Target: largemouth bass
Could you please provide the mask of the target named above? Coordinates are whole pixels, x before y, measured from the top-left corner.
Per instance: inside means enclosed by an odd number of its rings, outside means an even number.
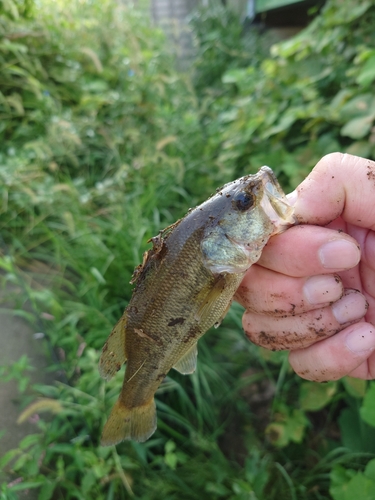
[[[257,174],[246,176],[225,185],[204,203],[189,211],[186,216],[151,239],[154,247],[144,254],[143,263],[135,269],[132,281],[136,285],[129,304],[104,345],[99,364],[100,375],[108,381],[126,361],[126,369],[121,393],[105,425],[102,436],[102,445],[112,445],[127,439],[144,442],[156,431],[156,412],[154,394],[171,368],[175,369],[184,374],[191,374],[196,368],[198,339],[213,325],[218,326],[230,307],[233,297],[245,273],[259,258],[263,248],[271,236],[282,231],[295,222],[293,212],[275,176],[269,167],[262,167]]]

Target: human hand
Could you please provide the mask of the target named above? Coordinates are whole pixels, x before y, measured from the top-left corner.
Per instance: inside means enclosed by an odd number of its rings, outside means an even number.
[[[295,200],[295,213],[301,225],[295,226],[271,239],[257,264],[252,266],[246,274],[236,295],[236,299],[246,308],[243,318],[244,330],[251,341],[268,349],[291,349],[289,360],[295,372],[305,379],[317,381],[335,380],[347,375],[364,379],[375,379],[375,162],[354,156],[334,153],[324,157],[290,197]]]

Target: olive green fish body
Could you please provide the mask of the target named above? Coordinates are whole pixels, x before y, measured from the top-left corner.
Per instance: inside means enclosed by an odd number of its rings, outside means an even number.
[[[199,241],[194,233],[177,254],[174,250],[174,239],[173,235],[164,243],[161,252],[152,256],[137,287],[126,311],[126,322],[125,349],[127,364],[124,386],[126,390],[128,405],[142,404],[152,396],[163,379],[178,360],[188,352],[197,341],[224,313],[242,279],[242,275],[214,274],[205,267],[199,253]],[[134,375],[142,365],[138,378]],[[215,303],[211,302],[214,293]],[[186,262],[192,263],[187,268]],[[206,311],[205,304],[209,306]]]
[[[292,211],[273,174],[268,167],[263,167],[258,174],[244,177],[225,186],[203,204],[190,211],[185,217],[153,238],[153,248],[146,253],[142,265],[137,267],[134,274],[135,289],[128,306],[104,346],[99,367],[102,376],[108,380],[127,360],[122,390],[103,431],[102,445],[114,444],[124,439],[145,440],[156,430],[156,417],[154,394],[164,378],[172,367],[183,373],[192,373],[196,367],[197,341],[213,324],[218,324],[225,315],[245,272],[258,258],[269,237],[294,221]]]

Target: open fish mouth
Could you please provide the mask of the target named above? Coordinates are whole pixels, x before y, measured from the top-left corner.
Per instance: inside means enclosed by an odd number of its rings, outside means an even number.
[[[284,193],[277,190],[274,184],[268,180],[264,180],[264,188],[268,196],[263,196],[261,203],[262,208],[274,225],[274,230],[272,234],[278,234],[286,230],[291,225],[297,224],[297,220],[294,214],[294,208],[290,204]]]

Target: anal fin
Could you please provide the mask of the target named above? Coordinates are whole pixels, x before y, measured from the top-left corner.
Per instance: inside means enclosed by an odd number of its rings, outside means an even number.
[[[117,322],[103,347],[101,356],[99,362],[99,372],[101,377],[106,380],[110,380],[116,372],[120,370],[121,366],[125,363],[126,359],[125,350],[125,339],[126,317],[125,312],[118,322]]]
[[[173,368],[182,374],[190,374],[194,372],[196,368],[197,362],[197,356],[198,352],[197,347],[197,343],[194,343],[190,349],[177,361]]]

